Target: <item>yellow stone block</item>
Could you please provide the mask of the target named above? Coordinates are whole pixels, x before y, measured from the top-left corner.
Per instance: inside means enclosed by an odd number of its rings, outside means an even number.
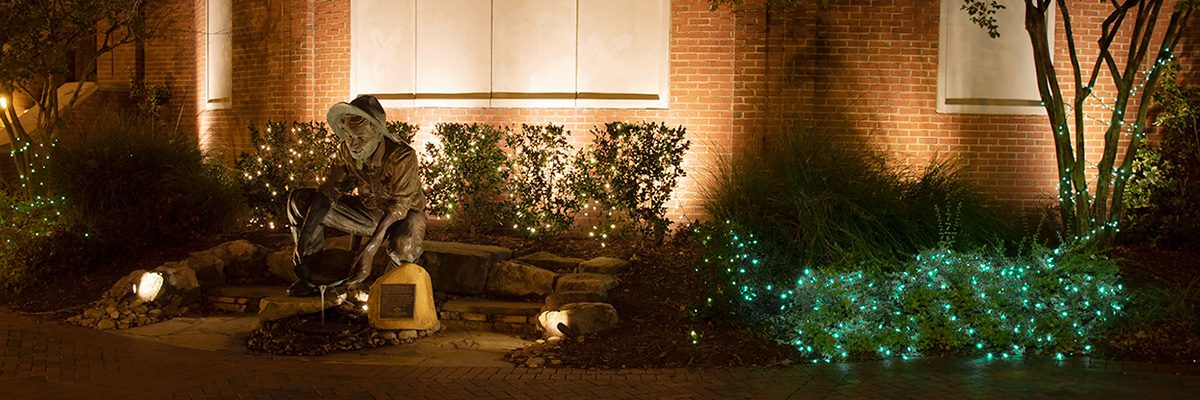
[[[368,314],[371,325],[377,329],[406,330],[432,330],[437,324],[438,318],[434,303],[432,287],[430,276],[425,269],[418,265],[409,263],[398,267],[380,277],[370,288],[370,295],[368,301]]]

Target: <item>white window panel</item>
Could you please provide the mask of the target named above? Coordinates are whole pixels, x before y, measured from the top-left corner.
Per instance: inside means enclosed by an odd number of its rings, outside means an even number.
[[[486,106],[490,104],[491,80],[491,0],[417,0],[416,89],[416,106]]]
[[[205,74],[206,109],[223,109],[231,107],[232,89],[232,7],[231,0],[207,0],[206,5],[206,37]]]
[[[351,4],[351,75],[352,97],[363,94],[377,96],[386,107],[410,107],[414,104],[415,82],[415,64],[414,60],[416,31],[416,0],[353,0]]]
[[[493,87],[492,107],[571,107],[575,106],[576,70],[576,26],[577,0],[493,0],[493,59],[492,70]]]
[[[986,30],[971,22],[968,14],[961,8],[962,0],[941,0],[941,8],[937,110],[944,113],[1031,114],[1044,114],[1038,90],[1031,43],[1024,26],[1025,5],[1019,0],[998,0],[1005,7],[995,13],[1000,36],[992,39]],[[1052,9],[1048,18],[1048,31],[1054,32]],[[1048,41],[1051,50],[1054,44],[1052,36]]]
[[[578,91],[582,106],[589,105],[602,106],[606,103],[623,102],[643,103],[657,100],[665,103],[669,46],[669,0],[579,0],[578,45]]]
[[[667,108],[668,100],[670,0],[351,0],[351,95],[374,94],[388,107],[448,106],[453,107],[550,107]]]

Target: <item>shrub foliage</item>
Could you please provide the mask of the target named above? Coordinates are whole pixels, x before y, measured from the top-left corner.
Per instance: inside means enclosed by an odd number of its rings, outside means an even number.
[[[252,226],[270,229],[287,226],[286,201],[289,191],[296,188],[317,186],[326,174],[335,156],[338,143],[335,136],[324,122],[268,122],[263,130],[250,126],[250,135],[254,151],[241,154],[236,164],[240,172],[238,181],[254,214],[250,221]],[[406,143],[410,143],[418,128],[417,126],[397,121],[390,121],[386,123],[388,131]]]
[[[513,210],[512,229],[531,236],[553,237],[573,226],[575,214],[579,209],[579,203],[573,190],[572,173],[572,148],[567,142],[567,136],[562,126],[548,125],[542,126],[522,125],[520,130],[510,131],[504,140],[511,152],[507,163],[510,177],[507,186],[508,198]]]
[[[774,260],[759,250],[760,240],[731,223],[700,228],[701,243],[709,252],[701,271],[716,288],[704,311],[723,317],[733,314],[758,324],[782,343],[789,344],[815,362],[849,358],[904,357],[922,353],[965,352],[1005,358],[1031,352],[1058,355],[1091,352],[1105,321],[1121,312],[1125,300],[1115,264],[1105,259],[1040,249],[1021,257],[1008,257],[997,251],[981,250],[958,252],[943,249],[925,251],[889,273],[875,267],[849,271],[802,267],[795,276],[780,280],[767,271]]]
[[[449,219],[453,225],[473,231],[499,229],[509,221],[510,210],[503,197],[506,182],[509,178],[509,172],[506,168],[507,157],[500,145],[505,136],[510,134],[506,128],[497,128],[487,124],[437,124],[433,134],[440,141],[428,143],[420,165],[430,213]]]
[[[662,123],[643,122],[639,123],[614,122],[593,130],[594,141],[576,160],[576,181],[580,197],[590,203],[589,208],[601,220],[591,234],[605,236],[629,229],[653,240],[662,240],[670,224],[666,205],[677,185],[678,179],[686,175],[682,165],[683,158],[691,143],[686,138],[686,130],[682,127],[669,127]],[[623,223],[620,228],[614,220]]]

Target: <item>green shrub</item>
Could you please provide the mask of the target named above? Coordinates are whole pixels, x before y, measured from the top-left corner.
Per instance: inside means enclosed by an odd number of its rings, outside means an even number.
[[[324,122],[268,122],[263,131],[251,125],[250,134],[254,151],[241,154],[236,164],[239,171],[238,180],[252,210],[251,225],[258,228],[274,229],[287,226],[286,201],[290,190],[303,187],[315,187],[326,174],[335,157],[338,140]],[[405,143],[410,143],[419,127],[399,121],[387,121],[386,126],[390,133]]]
[[[337,147],[337,139],[324,123],[303,122],[268,122],[262,132],[256,127],[250,127],[250,136],[254,151],[240,155],[236,164],[239,171],[239,183],[253,214],[250,222],[252,226],[271,229],[287,226],[286,201],[289,191],[295,188],[316,186],[331,164]]]
[[[508,167],[510,178],[507,184],[510,204],[513,208],[512,228],[523,234],[533,236],[552,237],[570,228],[573,224],[579,205],[573,190],[574,186],[570,181],[572,164],[572,148],[566,141],[567,135],[561,126],[550,125],[542,126],[523,125],[519,131],[510,131],[504,140],[511,152]]]
[[[64,135],[52,152],[53,159],[48,164],[48,180],[51,191],[70,203],[69,216],[70,224],[94,227],[97,231],[127,247],[156,243],[165,240],[194,238],[233,227],[244,216],[244,200],[225,168],[205,159],[194,139],[171,132],[159,125],[141,118],[111,116],[102,118],[87,127],[80,127]]]
[[[1029,352],[1057,355],[1092,352],[1105,322],[1122,311],[1124,300],[1115,263],[1103,258],[1040,249],[1024,257],[1009,257],[994,249],[959,252],[944,249],[924,251],[891,272],[869,266],[851,271],[813,267],[798,268],[795,276],[777,278],[769,265],[779,262],[760,251],[759,237],[744,233],[733,222],[698,229],[700,241],[707,253],[705,262],[698,270],[715,289],[704,308],[711,316],[726,317],[731,313],[762,328],[782,343],[792,345],[814,362],[850,358],[870,358],[946,352],[986,354],[1005,358]]]
[[[0,190],[0,289],[20,289],[38,284],[51,274],[58,272],[64,268],[77,267],[85,258],[92,259],[98,255],[88,232],[80,228],[68,226],[60,211],[64,208],[62,198],[29,200],[14,197]]]
[[[859,264],[888,268],[910,259],[916,252],[942,244],[956,248],[972,248],[1010,235],[980,194],[951,162],[936,162],[917,173],[893,168],[882,154],[869,146],[836,140],[848,134],[834,129],[796,130],[771,136],[765,146],[720,161],[720,171],[706,194],[706,211],[716,220],[733,222],[759,234],[764,248],[773,258],[788,261],[772,266],[779,277],[793,276],[807,264],[858,269]]]
[[[589,213],[586,217],[598,218],[599,223],[593,226],[591,234],[604,237],[626,231],[634,231],[649,239],[660,241],[664,237],[671,222],[666,216],[666,204],[675,190],[678,178],[686,176],[682,165],[683,158],[690,145],[683,127],[670,128],[663,123],[642,123],[613,122],[593,130],[594,142],[576,158],[575,167],[577,190]]]
[[[496,230],[507,225],[511,210],[504,197],[505,184],[509,177],[509,172],[506,168],[507,157],[500,145],[501,141],[508,135],[508,128],[477,124],[443,124],[436,125],[433,135],[440,141],[428,143],[420,164],[423,183],[426,189],[429,213],[449,219],[453,226],[474,232]]]
[[[1163,107],[1156,121],[1163,138],[1157,145],[1148,145],[1139,149],[1135,156],[1123,201],[1128,210],[1122,223],[1120,239],[1125,242],[1150,242],[1172,246],[1200,245],[1200,208],[1194,206],[1200,202],[1200,87],[1190,87],[1179,85],[1175,78],[1178,65],[1166,70],[1153,99]]]

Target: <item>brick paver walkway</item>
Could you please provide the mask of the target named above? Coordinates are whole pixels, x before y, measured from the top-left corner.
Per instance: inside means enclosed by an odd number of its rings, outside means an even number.
[[[668,399],[697,398],[920,398],[1187,398],[1200,392],[1200,377],[1163,372],[1143,365],[1109,363],[1101,365],[1082,362],[1064,365],[1048,361],[987,361],[956,359],[935,359],[801,366],[780,370],[634,370],[612,371],[556,369],[370,366],[326,364],[310,360],[241,355],[185,349],[79,328],[47,323],[36,323],[15,315],[0,313],[0,334],[5,342],[0,358],[0,399],[62,399],[85,398],[158,399],[274,399],[285,398],[392,399],[465,399],[469,398],[546,399],[592,398],[599,399],[644,398]]]

